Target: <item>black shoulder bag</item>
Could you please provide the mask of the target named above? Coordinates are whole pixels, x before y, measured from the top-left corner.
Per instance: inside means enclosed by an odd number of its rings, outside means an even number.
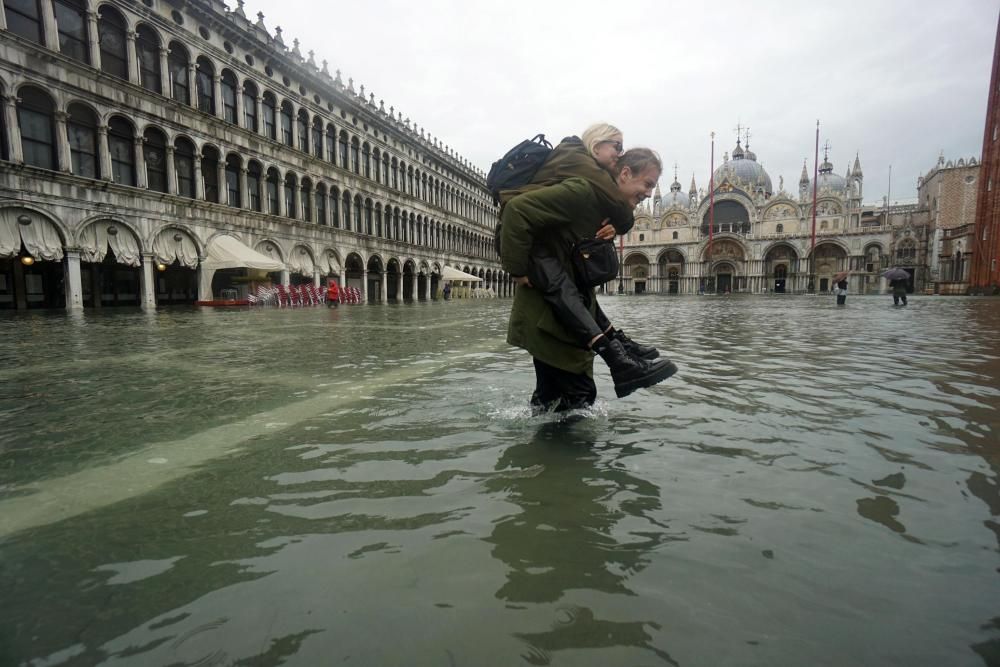
[[[579,283],[593,287],[606,283],[617,277],[619,269],[619,260],[613,241],[598,239],[583,239],[572,246],[571,256],[577,279]]]

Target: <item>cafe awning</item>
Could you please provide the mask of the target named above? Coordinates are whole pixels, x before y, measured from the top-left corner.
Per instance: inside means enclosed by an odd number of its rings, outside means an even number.
[[[478,282],[483,280],[477,276],[470,274],[449,266],[443,266],[441,278],[444,280]]]
[[[203,268],[209,270],[232,268],[245,268],[260,269],[268,271],[285,270],[285,266],[282,262],[275,260],[248,247],[235,238],[227,235],[217,237],[210,242],[207,249],[207,258],[203,263]]]

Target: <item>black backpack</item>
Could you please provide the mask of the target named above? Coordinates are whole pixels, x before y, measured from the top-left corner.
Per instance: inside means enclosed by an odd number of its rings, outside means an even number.
[[[495,205],[500,205],[500,191],[514,189],[529,184],[534,176],[553,150],[553,146],[546,140],[544,134],[538,134],[532,139],[523,141],[511,149],[501,158],[493,163],[486,179],[486,186],[492,196]]]
[[[493,199],[494,205],[500,205],[500,191],[519,188],[531,182],[537,172],[553,150],[553,146],[546,140],[544,134],[538,134],[534,138],[520,142],[492,165],[486,179],[486,185]],[[500,242],[501,226],[498,221],[494,233],[494,246],[498,256],[500,255]]]

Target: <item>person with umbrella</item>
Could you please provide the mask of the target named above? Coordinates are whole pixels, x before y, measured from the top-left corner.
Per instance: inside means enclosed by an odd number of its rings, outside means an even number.
[[[896,267],[889,270],[883,273],[883,277],[889,280],[889,285],[892,291],[894,305],[899,306],[901,301],[903,306],[907,306],[907,291],[906,287],[910,277],[909,273],[903,269]]]
[[[846,304],[846,300],[848,285],[848,279],[849,272],[845,271],[841,271],[834,275],[833,280],[835,285],[836,299],[837,306],[842,306]]]

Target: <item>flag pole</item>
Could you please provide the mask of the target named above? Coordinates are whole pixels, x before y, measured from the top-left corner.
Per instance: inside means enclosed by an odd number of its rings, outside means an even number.
[[[810,259],[810,283],[809,292],[813,291],[815,286],[815,258],[814,254],[816,234],[817,199],[818,181],[818,150],[820,122],[817,118],[816,125],[814,164],[813,195],[812,210],[812,225],[811,236]]]
[[[715,131],[710,132],[711,142],[710,173],[710,197],[709,220],[709,241],[706,253],[706,257],[710,262],[714,238],[714,143]]]

